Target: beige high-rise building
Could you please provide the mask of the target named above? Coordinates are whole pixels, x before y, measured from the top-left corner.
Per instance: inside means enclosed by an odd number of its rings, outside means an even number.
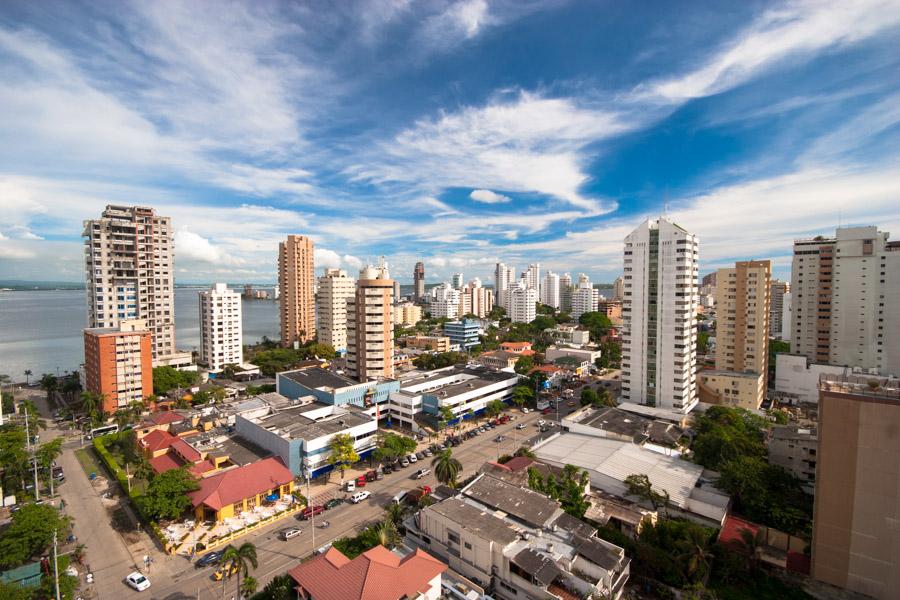
[[[279,243],[279,288],[281,293],[280,314],[281,344],[285,346],[291,346],[298,342],[303,343],[312,338],[315,331],[315,305],[314,284],[315,280],[314,261],[314,244],[310,238],[300,235],[289,235],[285,241]]]
[[[900,434],[900,384],[896,381],[870,376],[823,375],[820,382],[818,436],[818,446],[815,470],[815,497],[812,542],[812,577],[881,600],[895,599],[900,588],[900,497]]]
[[[770,286],[770,306],[769,329],[769,336],[772,338],[784,339],[784,323],[783,319],[785,311],[785,295],[789,294],[790,290],[790,283],[776,279],[773,279]]]
[[[624,297],[625,282],[623,276],[619,276],[614,280],[613,287],[613,300],[623,301]]]
[[[394,306],[394,324],[409,327],[413,326],[423,319],[423,312],[422,307],[411,302],[405,302],[398,305]]]
[[[324,275],[318,278],[318,289],[316,297],[317,338],[320,343],[328,344],[341,353],[347,349],[347,302],[356,292],[356,281],[347,275],[345,271],[335,268],[328,268]]]
[[[767,377],[770,303],[771,262],[767,260],[737,262],[734,268],[718,269],[716,293],[717,318],[716,331],[716,369],[712,371],[700,371],[700,399],[705,402],[730,405],[753,410],[758,409],[765,398]]]
[[[483,287],[480,278],[475,278],[462,288],[460,296],[460,315],[473,314],[480,318],[484,318],[490,313],[493,308],[493,294],[492,290]]]
[[[383,263],[380,267],[368,266],[360,271],[355,294],[347,301],[347,372],[361,382],[384,377],[388,378],[393,377],[393,351],[394,347],[393,328],[393,282],[386,267]]]
[[[157,215],[154,209],[148,207],[107,205],[100,218],[84,221],[85,267],[89,328],[117,328],[122,321],[142,318],[152,335],[152,360],[155,367],[175,353],[174,282],[172,230],[170,218]]]
[[[834,238],[819,237],[795,241],[791,285],[791,352],[805,356],[814,362],[871,370],[883,375],[900,375],[900,323],[900,302],[890,300],[900,297],[900,241],[889,242],[889,233],[879,231],[876,226],[839,228]]]

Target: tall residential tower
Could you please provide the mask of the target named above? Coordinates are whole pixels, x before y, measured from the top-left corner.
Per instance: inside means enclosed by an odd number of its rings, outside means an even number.
[[[315,331],[314,258],[314,244],[310,238],[300,235],[289,235],[285,241],[279,243],[278,272],[281,295],[280,312],[281,345],[288,346],[305,342],[313,337]]]
[[[347,372],[361,383],[382,377],[393,377],[393,351],[394,347],[393,328],[393,281],[390,276],[386,265],[382,263],[379,267],[369,266],[361,270],[354,295],[347,302]]]
[[[417,303],[423,302],[425,297],[425,267],[423,262],[416,262],[414,269],[413,278],[414,284],[413,297],[413,301]]]
[[[664,217],[654,220],[647,220],[625,238],[623,319],[622,396],[624,401],[643,404],[686,413],[698,403],[696,379],[696,310],[698,299],[698,273],[699,245],[697,237]]]
[[[122,321],[142,318],[152,335],[152,361],[155,366],[175,353],[174,284],[172,229],[170,218],[157,215],[154,209],[148,207],[107,205],[100,218],[84,221],[85,265],[89,328],[117,328]]]
[[[335,268],[328,268],[324,275],[318,278],[318,292],[316,298],[317,337],[318,342],[330,345],[339,352],[344,353],[347,348],[347,329],[348,325],[347,304],[348,300],[354,296],[356,288],[355,280],[347,275],[345,271]]]
[[[200,358],[212,373],[218,373],[228,364],[239,364],[243,362],[242,343],[242,307],[240,294],[229,289],[225,283],[216,283],[208,290],[198,292],[201,341]]]

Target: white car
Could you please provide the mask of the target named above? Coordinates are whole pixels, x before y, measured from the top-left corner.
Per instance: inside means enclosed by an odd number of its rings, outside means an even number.
[[[407,456],[407,460],[411,463],[415,463],[419,460],[418,459],[415,454],[412,454],[412,453]]]
[[[541,419],[539,419],[536,424],[539,427],[541,427],[545,425],[545,420]]]
[[[135,571],[127,576],[125,580],[128,585],[137,591],[144,591],[150,587],[150,581],[144,575],[137,571]]]
[[[526,414],[530,412],[530,409],[526,407],[522,407],[521,411]]]
[[[355,493],[350,499],[350,503],[351,502],[355,504],[360,502],[370,497],[371,493],[366,490]]]
[[[519,423],[521,424],[517,424],[515,428],[518,430],[522,430],[526,428],[526,425],[523,423]]]

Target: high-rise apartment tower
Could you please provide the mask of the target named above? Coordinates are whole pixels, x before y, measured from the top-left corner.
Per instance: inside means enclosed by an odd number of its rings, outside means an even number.
[[[316,297],[317,335],[318,342],[328,344],[341,353],[347,350],[347,330],[348,324],[347,301],[354,296],[356,289],[356,282],[345,271],[335,268],[328,268],[324,275],[318,278],[318,292]]]
[[[199,318],[201,338],[200,353],[200,360],[207,364],[209,371],[216,373],[221,372],[226,365],[236,365],[243,362],[242,341],[242,306],[241,295],[229,289],[225,283],[216,283],[208,290],[199,291]]]
[[[283,346],[291,346],[297,343],[303,343],[312,338],[315,332],[314,257],[314,244],[310,238],[300,235],[289,235],[285,241],[279,243],[279,287],[281,291],[280,318],[281,342]]]
[[[387,267],[383,263],[377,267],[371,265],[361,270],[354,295],[347,301],[347,372],[361,383],[382,377],[393,378],[393,351],[394,347],[393,326],[393,281],[390,277]]]

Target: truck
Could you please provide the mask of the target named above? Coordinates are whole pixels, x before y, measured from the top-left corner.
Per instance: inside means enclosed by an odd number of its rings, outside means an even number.
[[[421,500],[423,498],[431,494],[432,490],[430,486],[424,485],[416,488],[407,492],[405,497],[405,501],[410,504],[418,504]]]

